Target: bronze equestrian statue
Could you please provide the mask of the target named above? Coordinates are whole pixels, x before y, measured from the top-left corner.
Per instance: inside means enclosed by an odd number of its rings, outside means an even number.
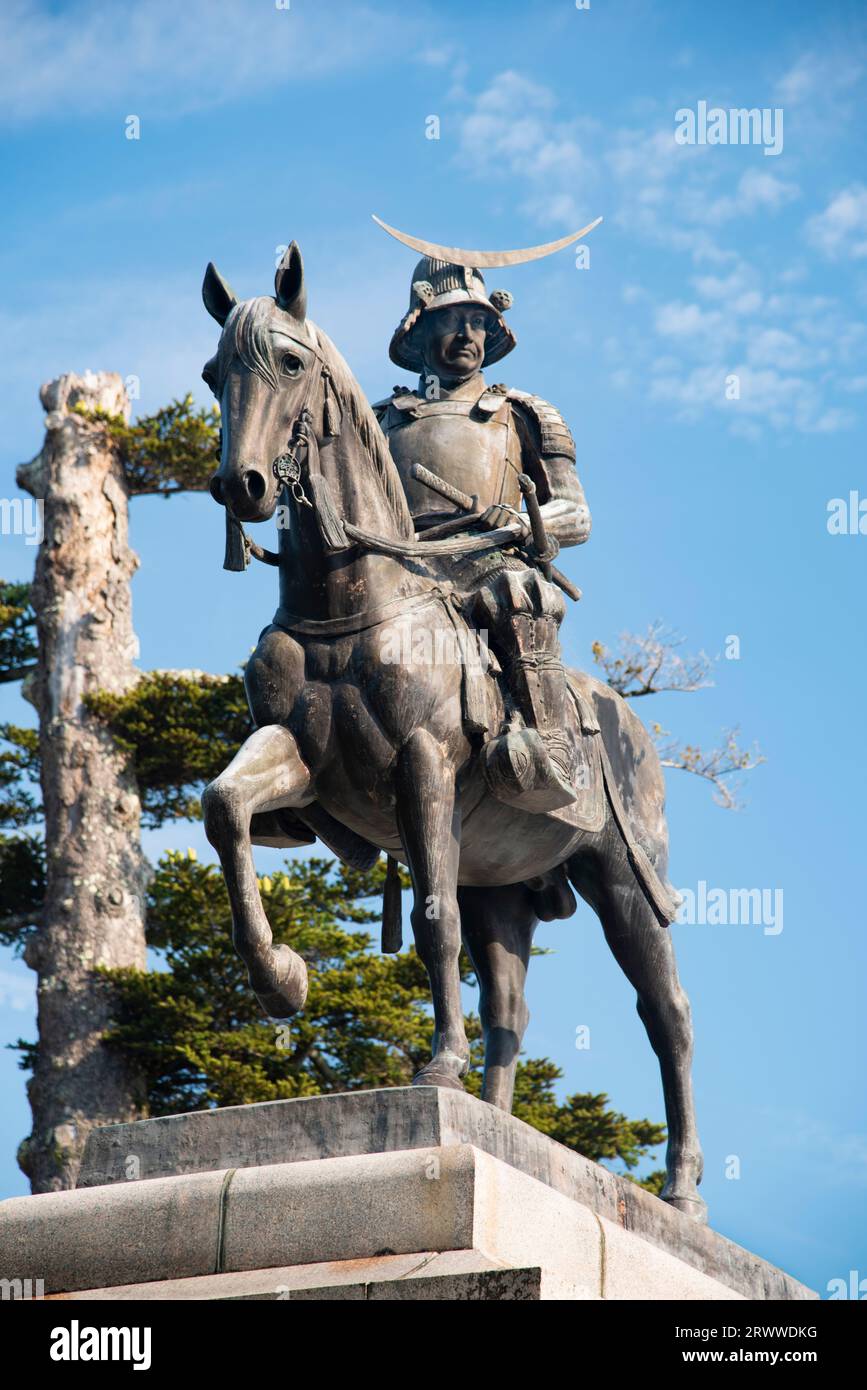
[[[307,966],[285,943],[275,948],[259,892],[251,844],[300,845],[318,837],[352,863],[373,863],[380,850],[408,865],[413,887],[412,929],[430,979],[435,1023],[432,1057],[413,1082],[460,1088],[468,1066],[458,962],[462,938],[478,977],[485,1048],[484,1100],[510,1111],[518,1056],[528,1016],[523,989],[535,925],[575,911],[574,887],[596,911],[616,958],[638,993],[638,1009],[660,1063],[669,1135],[664,1199],[694,1219],[706,1220],[691,1082],[692,1025],[668,930],[677,906],[666,879],[668,851],[663,775],[652,741],[626,702],[600,681],[562,668],[557,633],[563,603],[552,580],[572,588],[551,564],[558,545],[585,540],[590,524],[568,430],[553,407],[523,393],[485,386],[479,367],[504,355],[515,342],[503,319],[506,296],[486,296],[478,266],[531,258],[545,247],[501,261],[411,241],[429,257],[414,278],[412,307],[393,338],[394,359],[421,371],[419,392],[400,391],[373,411],[336,347],[307,316],[305,277],[298,245],[291,244],[277,270],[274,294],[241,302],[210,264],[202,297],[222,329],[219,347],[202,374],[222,407],[221,460],[210,491],[227,510],[227,565],[241,567],[250,551],[279,568],[279,606],[246,667],[245,685],[256,730],[202,796],[206,833],[220,856],[232,908],[234,942],[266,1013],[287,1018],[304,1007]],[[279,503],[289,510],[276,556],[247,541],[242,524],[271,519]]]

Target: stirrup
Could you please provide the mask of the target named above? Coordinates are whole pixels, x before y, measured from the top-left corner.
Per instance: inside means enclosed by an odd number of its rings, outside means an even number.
[[[576,801],[577,795],[571,780],[557,764],[562,762],[566,741],[563,735],[554,735],[556,762],[550,755],[543,737],[536,729],[522,729],[499,735],[485,744],[481,756],[482,771],[489,789],[498,800],[522,810],[535,813],[559,809]],[[562,737],[564,747],[558,743]]]

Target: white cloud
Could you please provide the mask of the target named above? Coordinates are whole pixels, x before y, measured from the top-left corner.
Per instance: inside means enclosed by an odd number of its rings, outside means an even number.
[[[601,155],[607,167],[617,176],[622,196],[616,219],[619,226],[688,254],[697,263],[722,265],[735,259],[735,253],[720,245],[714,229],[758,215],[776,213],[801,194],[798,186],[762,169],[743,169],[733,189],[722,191],[732,165],[720,159],[717,147],[676,144],[673,124],[650,132],[623,130],[615,132]]]
[[[802,262],[785,268],[778,273],[778,278],[780,283],[788,285],[798,283],[804,280],[807,276],[807,268]]]
[[[804,55],[778,80],[776,88],[776,98],[786,105],[792,106],[807,99],[815,90],[818,75],[810,55]]]
[[[724,411],[731,432],[755,440],[763,423],[778,431],[789,429],[812,434],[828,434],[851,428],[857,419],[852,411],[828,401],[828,393],[839,387],[851,395],[862,389],[867,378],[841,376],[841,369],[852,356],[863,360],[865,328],[847,317],[828,296],[775,295],[761,303],[760,317],[752,303],[748,314],[738,312],[759,293],[747,290],[748,272],[742,262],[729,277],[696,277],[694,282],[703,291],[710,307],[677,301],[651,306],[655,330],[664,344],[679,344],[684,361],[656,356],[651,341],[646,349],[653,372],[650,398],[674,407],[677,419],[695,423],[707,409]],[[738,377],[739,398],[730,401],[724,387],[732,374]]]
[[[734,218],[743,218],[759,212],[775,212],[799,196],[800,191],[794,183],[785,181],[772,174],[758,170],[748,169],[742,175],[733,194],[719,197],[708,202],[703,198],[701,190],[696,190],[691,211],[696,220],[714,224],[721,224]]]
[[[727,276],[712,275],[694,276],[692,282],[700,297],[715,302],[720,302],[730,314],[744,316],[754,315],[762,308],[763,296],[757,285],[757,276],[749,265],[741,259]]]
[[[664,337],[689,338],[706,335],[718,338],[725,328],[724,316],[718,311],[708,311],[693,303],[685,303],[677,301],[661,305],[657,309],[655,315],[655,325],[658,332]]]
[[[579,205],[575,190],[591,182],[593,170],[582,144],[584,127],[581,122],[560,119],[556,113],[557,101],[551,90],[509,69],[499,74],[479,93],[461,123],[458,164],[476,177],[502,179],[505,171],[521,180],[525,195],[524,210],[541,223],[570,223],[587,215],[587,199]]]
[[[475,100],[474,107],[461,123],[459,163],[481,177],[502,177],[504,168],[528,183],[530,189],[546,188],[545,203],[535,199],[535,210],[549,218],[574,217],[574,198],[571,191],[572,182],[589,173],[589,164],[580,146],[576,122],[560,121],[552,115],[556,102],[551,91],[515,72],[501,72]]]
[[[810,218],[805,226],[808,241],[829,258],[849,257],[857,260],[867,256],[867,186],[855,184],[837,194],[823,212]]]
[[[776,84],[776,100],[785,106],[796,107],[807,103],[830,99],[852,88],[860,78],[864,66],[860,57],[837,51],[833,53],[816,54],[812,52],[801,55]]]
[[[7,0],[0,11],[0,119],[26,120],[60,114],[115,111],[120,122],[126,114],[162,116],[215,106],[231,100],[349,68],[372,65],[396,48],[414,47],[417,36],[406,13],[380,5],[352,4],[349,22],[336,24],[330,7],[278,10],[274,4],[254,5],[223,0],[151,0],[146,4],[119,4],[106,0],[55,7],[35,0]]]
[[[836,405],[831,396],[864,369],[864,329],[830,296],[798,295],[793,288],[809,272],[802,259],[788,267],[778,254],[779,237],[792,234],[791,222],[776,230],[773,249],[767,244],[771,217],[781,217],[802,194],[797,183],[750,161],[750,149],[728,158],[711,146],[679,146],[674,139],[674,121],[648,129],[632,125],[613,129],[587,119],[571,118],[554,91],[512,69],[500,74],[472,99],[462,124],[459,163],[468,173],[515,188],[521,209],[561,227],[594,210],[601,196],[615,208],[599,206],[633,250],[643,243],[653,246],[653,270],[638,286],[631,265],[620,296],[633,318],[643,320],[649,330],[615,332],[625,345],[615,366],[617,386],[650,379],[652,398],[672,404],[680,419],[694,419],[710,408],[726,409],[730,429],[754,438],[764,422],[773,428],[828,433],[849,427],[853,413]],[[842,195],[811,226],[811,237],[829,254],[867,254],[867,190],[855,188]],[[856,63],[844,65],[839,83],[825,77],[829,60],[809,57],[782,79],[782,90],[791,101],[811,101],[811,84],[827,82],[837,91],[847,90],[857,78]],[[690,280],[693,291],[660,297],[660,267],[677,265],[688,258],[698,272]],[[739,360],[743,377],[740,402],[727,401],[724,382]],[[686,364],[670,361],[673,348]]]
[[[708,407],[726,412],[733,430],[750,438],[758,438],[757,423],[764,422],[779,431],[794,428],[803,433],[830,433],[850,427],[854,421],[851,413],[838,409],[826,409],[816,384],[804,376],[788,375],[771,367],[757,368],[745,361],[728,365],[708,364],[695,367],[686,372],[661,374],[653,379],[650,397],[675,406],[678,418],[687,423],[695,423]],[[729,399],[726,394],[726,381],[732,374],[739,379],[739,399]]]
[[[724,412],[730,429],[743,437],[755,439],[761,435],[760,425],[772,411],[779,428],[788,421],[788,414],[779,410],[778,402],[768,397],[767,384],[758,382],[744,366],[723,365],[719,363],[705,363],[687,368],[671,369],[654,374],[649,390],[650,399],[673,408],[675,419],[686,424],[696,424],[710,411]],[[742,397],[737,401],[727,398],[727,385],[733,373],[738,375]]]
[[[428,46],[416,54],[416,60],[424,65],[432,67],[442,67],[450,64],[455,61],[455,50],[452,45],[447,44],[439,46]]]
[[[798,371],[807,369],[816,362],[816,358],[795,335],[782,329],[768,328],[762,330],[748,342],[748,361],[755,366],[770,366],[779,368],[785,371]]]

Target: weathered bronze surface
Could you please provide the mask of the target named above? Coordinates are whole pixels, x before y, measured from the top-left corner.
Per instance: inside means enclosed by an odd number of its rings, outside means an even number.
[[[275,948],[258,890],[251,845],[309,843],[311,831],[356,864],[382,851],[408,865],[413,882],[412,926],[417,950],[430,975],[435,1023],[432,1057],[415,1081],[460,1089],[468,1061],[457,963],[462,937],[478,974],[486,1053],[484,1099],[509,1111],[527,1011],[523,986],[536,922],[573,914],[576,890],[595,908],[614,954],[637,992],[639,1011],[660,1061],[669,1130],[667,1200],[700,1221],[706,1210],[696,1191],[702,1165],[691,1092],[692,1027],[667,928],[676,908],[666,879],[668,851],[663,775],[651,739],[624,701],[600,681],[562,668],[557,635],[565,600],[546,574],[559,545],[586,540],[590,517],[577,475],[573,440],[558,410],[533,396],[483,382],[481,366],[508,353],[515,339],[502,320],[511,296],[488,292],[474,269],[427,259],[414,274],[410,309],[392,339],[392,357],[421,372],[418,391],[402,388],[372,410],[335,346],[307,317],[303,265],[294,242],[276,272],[275,295],[240,302],[211,265],[205,276],[203,300],[224,331],[204,375],[223,409],[222,457],[211,491],[235,524],[269,519],[280,501],[291,509],[291,525],[279,531],[279,607],[246,667],[246,688],[257,730],[202,797],[207,835],[221,857],[232,907],[235,943],[265,1010],[284,1018],[304,1007],[307,966],[286,944]],[[474,503],[469,509],[413,476],[416,462]],[[520,474],[532,480],[539,502],[530,519],[520,512]],[[384,926],[390,949],[398,946],[393,875]]]

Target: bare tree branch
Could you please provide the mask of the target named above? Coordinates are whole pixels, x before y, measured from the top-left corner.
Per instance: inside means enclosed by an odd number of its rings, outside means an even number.
[[[315,1069],[325,1083],[334,1086],[338,1086],[338,1077],[322,1055],[318,1048],[311,1048],[309,1051],[309,1057]]]
[[[38,663],[32,663],[13,668],[9,668],[0,670],[0,684],[7,683],[21,679],[29,674],[38,670]]]
[[[714,683],[708,679],[712,661],[703,651],[693,656],[680,656],[676,650],[683,645],[684,637],[655,621],[644,635],[626,633],[620,634],[618,651],[612,652],[597,640],[592,647],[594,659],[601,668],[607,683],[624,698],[632,698],[666,691],[689,692],[708,687]]]
[[[689,692],[713,686],[710,676],[713,661],[703,650],[693,656],[680,655],[677,649],[683,645],[683,637],[656,620],[643,635],[624,633],[620,635],[618,649],[612,652],[599,641],[593,642],[592,653],[608,684],[626,699],[664,692]],[[739,775],[748,772],[766,761],[755,745],[749,751],[738,746],[738,729],[725,730],[722,744],[706,752],[699,746],[677,741],[659,724],[652,724],[651,730],[663,766],[691,772],[712,783],[716,803],[728,809],[741,809],[737,794],[740,787]]]
[[[657,723],[650,728],[663,766],[689,771],[709,781],[714,788],[714,801],[726,809],[741,810],[742,804],[737,797],[741,784],[739,775],[748,772],[767,761],[754,744],[752,749],[742,749],[738,742],[739,729],[725,730],[723,744],[706,752],[696,745],[684,744],[674,738]]]

